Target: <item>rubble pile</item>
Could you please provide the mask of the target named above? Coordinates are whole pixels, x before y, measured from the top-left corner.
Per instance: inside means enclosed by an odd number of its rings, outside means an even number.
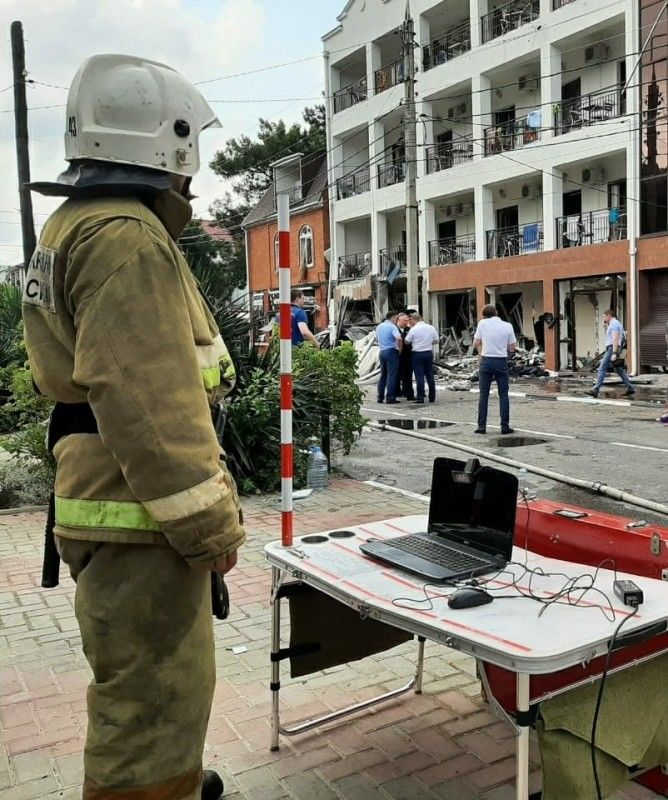
[[[377,344],[375,330],[356,338],[350,337],[350,330],[360,331],[363,329],[357,328],[348,330],[349,337],[353,341],[353,345],[358,355],[358,362],[357,369],[359,380],[363,382],[376,378],[380,371],[379,349]]]

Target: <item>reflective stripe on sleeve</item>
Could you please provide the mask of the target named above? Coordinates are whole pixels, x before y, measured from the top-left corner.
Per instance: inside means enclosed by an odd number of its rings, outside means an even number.
[[[158,522],[152,517],[141,503],[128,501],[88,500],[66,498],[55,496],[55,516],[56,524],[64,527],[83,528],[114,528],[134,530],[159,531],[160,527]]]
[[[170,522],[188,517],[206,509],[218,502],[230,493],[231,489],[225,474],[221,471],[197,485],[174,494],[144,502],[144,506],[153,518],[161,522]]]
[[[198,364],[202,373],[205,389],[216,389],[221,383],[221,374],[226,383],[233,385],[236,375],[232,360],[220,334],[218,334],[209,345],[196,345]]]

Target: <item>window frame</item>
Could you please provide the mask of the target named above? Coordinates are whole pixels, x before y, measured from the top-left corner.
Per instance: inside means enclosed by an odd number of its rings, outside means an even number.
[[[308,269],[312,268],[315,264],[314,236],[312,227],[307,224],[300,227],[298,237],[299,259],[300,268]],[[306,254],[306,249],[303,250],[302,245],[302,241],[306,242],[310,238],[310,261],[305,258]]]

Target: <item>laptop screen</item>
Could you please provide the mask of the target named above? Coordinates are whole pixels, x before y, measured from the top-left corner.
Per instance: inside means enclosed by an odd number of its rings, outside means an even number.
[[[450,539],[491,554],[500,555],[506,560],[511,560],[517,500],[518,480],[516,475],[484,465],[471,474],[464,473],[466,462],[447,458],[436,458],[434,462],[429,512],[429,532],[445,535]]]

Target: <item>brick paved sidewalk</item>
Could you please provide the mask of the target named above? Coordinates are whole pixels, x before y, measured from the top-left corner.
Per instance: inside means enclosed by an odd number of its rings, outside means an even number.
[[[269,571],[263,560],[263,544],[279,535],[279,500],[272,497],[247,499],[244,504],[249,540],[238,566],[228,579],[234,609],[228,621],[216,623],[218,679],[204,762],[226,775],[227,797],[237,800],[335,800],[421,800],[443,798],[454,800],[502,800],[513,798],[514,744],[511,731],[483,706],[471,658],[427,644],[423,696],[410,695],[341,723],[282,742],[280,754],[269,753],[268,653],[269,649]],[[0,517],[0,720],[0,794],[4,800],[72,800],[80,796],[85,725],[85,688],[89,678],[73,612],[74,585],[67,577],[56,590],[39,589],[44,514],[28,513]],[[414,644],[409,644],[350,667],[332,669],[303,681],[285,682],[281,693],[285,722],[322,712],[403,684],[414,670]],[[424,502],[348,480],[335,480],[327,491],[296,503],[299,534],[425,511]],[[655,795],[631,783],[616,800],[649,798]],[[236,656],[231,650],[242,645],[247,650]],[[531,781],[538,786],[538,772]]]

